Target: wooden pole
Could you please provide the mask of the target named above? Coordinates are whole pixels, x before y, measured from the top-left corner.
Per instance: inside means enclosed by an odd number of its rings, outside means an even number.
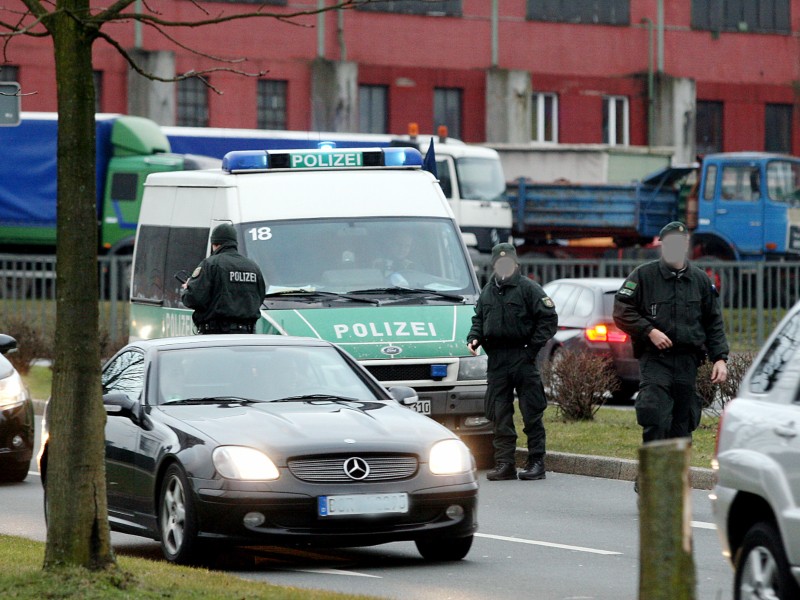
[[[639,600],[694,600],[696,584],[695,570],[692,552],[690,492],[688,477],[690,454],[690,440],[686,438],[649,442],[639,449],[640,565]]]

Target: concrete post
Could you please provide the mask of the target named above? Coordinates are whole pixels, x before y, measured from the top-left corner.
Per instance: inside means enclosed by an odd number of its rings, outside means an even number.
[[[357,132],[359,127],[358,98],[358,63],[342,61],[332,61],[318,57],[312,64],[312,119],[311,128],[316,131],[347,132]]]
[[[670,146],[675,148],[674,159],[676,164],[693,162],[696,154],[696,131],[695,126],[696,104],[696,86],[694,80],[686,78],[677,78],[658,73],[656,77],[655,84],[655,92],[652,121],[654,125],[649,133],[649,146]]]
[[[486,141],[492,143],[527,143],[531,141],[531,115],[532,97],[530,72],[525,71],[511,70],[492,68],[487,71],[486,88]]]
[[[129,67],[128,74],[128,114],[149,118],[161,125],[168,126],[175,124],[175,106],[176,84],[154,81],[140,75]],[[175,57],[173,52],[165,51],[150,51],[133,49],[129,51],[133,58],[145,71],[164,78],[170,78],[175,76]]]
[[[688,476],[690,457],[690,446],[688,437],[654,442],[643,445],[639,451],[640,562],[639,600],[694,600],[696,584],[695,570],[692,552],[690,492]]]

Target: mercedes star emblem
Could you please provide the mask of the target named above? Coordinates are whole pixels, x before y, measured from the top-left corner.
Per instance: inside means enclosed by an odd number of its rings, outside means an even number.
[[[365,460],[359,457],[351,457],[344,461],[343,468],[344,472],[353,480],[364,480],[369,474],[369,466]]]

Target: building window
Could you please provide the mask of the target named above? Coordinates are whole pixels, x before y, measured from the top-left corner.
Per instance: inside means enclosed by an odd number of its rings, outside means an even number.
[[[692,0],[691,24],[693,28],[718,32],[724,31],[741,32],[776,33],[791,34],[790,7],[790,0]]]
[[[386,133],[388,126],[388,90],[387,86],[365,85],[359,86],[359,108],[360,132],[365,133]]]
[[[285,130],[287,126],[287,92],[288,82],[283,80],[272,80],[260,79],[257,84],[257,127],[261,129],[280,130]]]
[[[0,82],[15,82],[19,83],[19,71],[20,69],[18,65],[4,64],[0,63]]]
[[[208,89],[201,79],[197,77],[177,81],[177,126],[207,127],[209,122],[208,103]]]
[[[629,145],[629,102],[627,97],[621,96],[608,96],[603,99],[603,143],[610,145]]]
[[[573,0],[527,0],[527,19],[532,20],[566,23],[573,23],[607,25],[630,25],[630,0],[577,1]]]
[[[407,14],[437,16],[447,16],[460,17],[462,14],[462,0],[382,0],[378,2],[366,2],[357,2],[357,8],[361,10],[380,12],[389,12]]]
[[[723,106],[722,102],[710,101],[702,101],[698,100],[696,104],[696,149],[698,154],[703,155],[721,152],[723,145]]]
[[[95,112],[98,113],[102,112],[102,103],[103,81],[103,71],[99,70],[93,70],[93,77],[95,104]]]
[[[532,128],[531,137],[533,141],[540,142],[558,142],[558,98],[556,94],[552,93],[534,93],[532,99]]]
[[[764,147],[766,151],[773,152],[791,154],[792,124],[792,105],[778,104],[767,104],[765,112],[765,143]]]
[[[436,132],[439,126],[444,125],[448,128],[448,137],[461,138],[462,109],[462,90],[459,88],[434,88],[434,100],[433,131]]]

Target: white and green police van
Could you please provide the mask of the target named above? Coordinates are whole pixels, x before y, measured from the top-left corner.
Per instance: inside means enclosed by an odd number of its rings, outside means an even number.
[[[220,170],[160,173],[148,176],[137,230],[131,292],[131,339],[194,334],[191,312],[181,304],[177,271],[192,271],[209,252],[209,233],[219,223],[231,223],[238,231],[239,251],[259,264],[269,286],[256,333],[317,337],[340,345],[386,385],[408,385],[418,392],[417,408],[461,435],[469,436],[480,445],[492,428],[484,416],[483,400],[486,383],[486,356],[469,357],[465,342],[480,289],[456,221],[436,179],[422,168],[422,155],[413,148],[345,149],[326,148],[317,150],[245,151],[228,153]]]

